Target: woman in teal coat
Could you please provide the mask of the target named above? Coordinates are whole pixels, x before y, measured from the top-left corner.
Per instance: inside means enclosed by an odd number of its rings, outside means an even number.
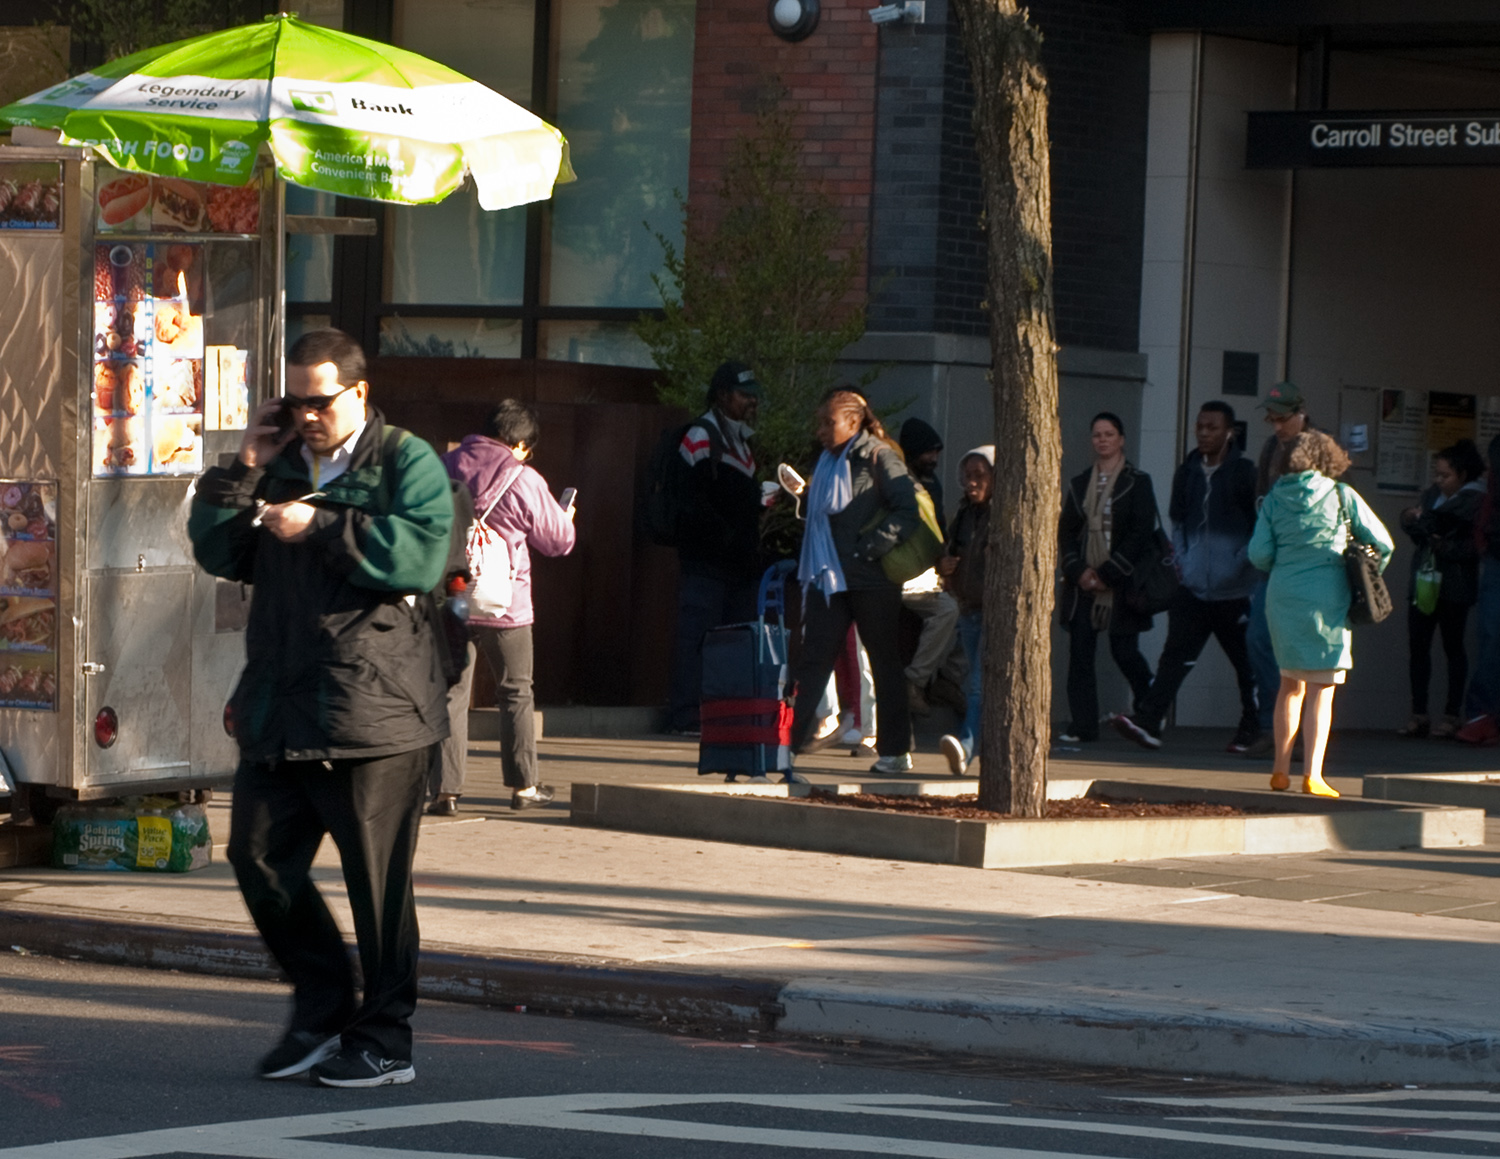
[[[1347,624],[1350,596],[1343,554],[1347,541],[1345,514],[1357,538],[1377,549],[1383,570],[1393,550],[1393,542],[1385,527],[1356,491],[1335,482],[1350,466],[1349,458],[1333,439],[1321,432],[1306,431],[1284,446],[1285,471],[1263,500],[1249,549],[1250,562],[1270,575],[1267,593],[1267,619],[1281,678],[1274,718],[1275,752],[1271,788],[1288,789],[1292,747],[1300,721],[1306,728],[1303,792],[1324,796],[1340,795],[1323,780],[1322,769],[1330,723],[1334,690],[1352,666],[1351,635]]]

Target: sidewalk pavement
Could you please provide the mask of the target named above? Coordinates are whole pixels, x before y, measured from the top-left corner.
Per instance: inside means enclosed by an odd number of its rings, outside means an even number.
[[[994,1056],[1334,1084],[1500,1082],[1500,1006],[1492,998],[1500,961],[1500,822],[1490,822],[1485,847],[1384,853],[1224,857],[1018,871],[983,871],[570,827],[567,790],[573,782],[697,782],[692,743],[654,737],[630,739],[549,739],[540,743],[543,778],[560,790],[550,808],[512,813],[491,742],[477,743],[459,816],[424,819],[416,876],[427,996],[553,1010],[747,1027]],[[227,833],[227,795],[211,803],[216,864],[185,876],[0,870],[0,945],[96,960],[264,976],[274,972],[245,914],[221,849]],[[1270,765],[1220,753],[1225,735],[1177,729],[1157,755],[1113,739],[1053,755],[1053,775],[1262,788]],[[1334,741],[1328,776],[1343,792],[1358,794],[1360,772],[1490,769],[1497,753],[1368,734],[1340,734]],[[833,749],[798,764],[814,781],[869,780],[867,762]],[[335,857],[326,845],[315,872],[346,930],[351,930]],[[914,776],[931,781],[947,774],[939,757],[920,754]]]

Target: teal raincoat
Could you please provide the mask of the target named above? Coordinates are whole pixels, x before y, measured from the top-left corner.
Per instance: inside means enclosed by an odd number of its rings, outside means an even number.
[[[1377,549],[1383,571],[1393,551],[1393,542],[1384,525],[1353,488],[1341,485],[1312,470],[1282,476],[1264,498],[1249,547],[1249,561],[1269,575],[1266,611],[1276,661],[1283,670],[1351,669],[1352,658],[1347,620],[1350,597],[1343,556],[1348,536],[1340,509],[1340,492],[1357,537]]]

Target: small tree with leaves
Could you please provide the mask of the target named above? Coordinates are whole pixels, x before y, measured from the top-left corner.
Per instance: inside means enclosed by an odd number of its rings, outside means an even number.
[[[90,59],[111,60],[156,46],[226,28],[253,18],[245,0],[69,0],[61,0],[57,6],[57,22],[69,25],[75,40],[83,43]]]
[[[729,358],[748,362],[766,391],[757,422],[757,456],[765,475],[781,460],[806,467],[812,445],[812,419],[821,394],[835,383],[834,361],[864,330],[863,249],[847,240],[845,221],[824,189],[804,171],[794,116],[783,107],[771,106],[758,116],[754,129],[735,140],[719,186],[713,215],[689,216],[684,202],[685,241],[681,249],[660,233],[665,272],[653,279],[662,300],[662,317],[644,316],[634,326],[662,373],[656,388],[662,402],[700,412],[714,368]]]

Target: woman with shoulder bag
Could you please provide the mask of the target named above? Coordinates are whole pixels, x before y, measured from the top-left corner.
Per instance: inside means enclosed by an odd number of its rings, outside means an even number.
[[[1412,695],[1412,716],[1399,736],[1449,738],[1459,730],[1468,667],[1465,640],[1468,615],[1478,598],[1479,553],[1473,530],[1485,495],[1485,462],[1472,441],[1463,439],[1435,455],[1433,485],[1424,493],[1419,504],[1402,512],[1401,524],[1416,546],[1411,571],[1411,598],[1408,604],[1409,675]],[[1447,689],[1443,720],[1433,726],[1428,715],[1432,639],[1439,631],[1447,664]]]
[[[797,691],[791,739],[794,750],[803,750],[811,738],[818,698],[827,683],[852,621],[868,654],[875,684],[878,758],[871,771],[885,774],[911,771],[911,727],[905,674],[899,651],[900,586],[885,575],[880,557],[915,534],[921,522],[914,481],[865,398],[850,388],[836,388],[826,396],[818,411],[817,438],[824,448],[806,492],[806,526],[799,565],[803,597],[803,646],[794,681]]]
[[[1351,534],[1375,550],[1382,571],[1388,562],[1394,545],[1384,525],[1354,489],[1335,482],[1350,467],[1348,456],[1331,437],[1318,431],[1304,431],[1280,449],[1282,473],[1264,499],[1249,547],[1250,562],[1270,575],[1265,603],[1273,650],[1280,670],[1280,686],[1273,716],[1274,758],[1271,789],[1287,790],[1293,743],[1300,726],[1305,728],[1303,792],[1336,798],[1340,794],[1325,782],[1322,772],[1336,686],[1343,683],[1352,664],[1351,635],[1348,622],[1351,594],[1344,552]]]
[[[1124,423],[1118,416],[1104,411],[1090,423],[1095,464],[1072,479],[1064,498],[1059,524],[1059,561],[1064,587],[1059,602],[1060,621],[1070,636],[1067,694],[1072,720],[1057,739],[1066,742],[1098,740],[1100,719],[1095,662],[1097,635],[1106,631],[1113,659],[1132,688],[1133,714],[1153,681],[1151,668],[1139,650],[1139,634],[1152,628],[1152,616],[1132,610],[1126,599],[1135,570],[1155,547],[1159,517],[1151,479],[1126,460]]]

